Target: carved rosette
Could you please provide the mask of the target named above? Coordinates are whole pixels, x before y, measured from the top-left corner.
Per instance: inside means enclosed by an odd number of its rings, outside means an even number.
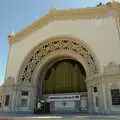
[[[99,70],[98,64],[97,60],[95,56],[87,46],[84,42],[77,39],[63,37],[59,37],[56,39],[57,38],[50,39],[40,44],[32,50],[21,67],[20,70],[18,77],[18,80],[22,82],[31,82],[31,78],[32,74],[39,62],[43,59],[44,59],[44,57],[51,53],[55,51],[64,50],[69,52],[72,51],[80,55],[86,62],[90,72],[90,74],[94,74],[98,72]]]

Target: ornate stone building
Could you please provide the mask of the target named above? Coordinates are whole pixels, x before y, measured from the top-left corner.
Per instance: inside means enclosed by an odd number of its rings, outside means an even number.
[[[36,21],[24,29],[16,34],[10,34],[8,37],[10,45],[9,54],[5,79],[5,83],[2,87],[4,91],[4,102],[3,109],[4,111],[21,112],[33,112],[36,107],[38,101],[48,102],[50,106],[50,112],[76,112],[83,113],[81,112],[94,113],[120,113],[120,4],[116,2],[111,3],[107,3],[106,5],[99,5],[93,8],[87,8],[64,10],[60,10],[52,9],[48,14],[41,18]]]

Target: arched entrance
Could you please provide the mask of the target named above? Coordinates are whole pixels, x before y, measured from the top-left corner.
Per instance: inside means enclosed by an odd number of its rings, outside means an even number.
[[[37,102],[42,99],[44,99],[49,102],[51,103],[51,111],[55,112],[60,110],[64,112],[64,108],[60,108],[61,104],[67,108],[67,110],[70,109],[74,111],[72,112],[88,111],[86,110],[92,111],[92,103],[93,99],[91,95],[93,86],[96,86],[98,78],[92,82],[88,82],[95,77],[94,76],[96,77],[99,72],[99,63],[95,55],[88,45],[83,41],[80,40],[76,38],[63,36],[57,36],[59,37],[54,37],[49,39],[38,45],[32,50],[26,58],[21,67],[18,76],[18,82],[21,86],[26,85],[24,86],[28,86],[30,95],[34,98],[33,99],[29,99],[30,103],[35,103],[31,105],[31,111],[35,107]],[[67,99],[71,99],[70,103],[67,104],[66,102],[61,103],[58,99],[62,99],[64,101]],[[76,106],[80,106],[78,109],[74,110],[71,108],[76,108]],[[86,102],[88,98],[88,101],[89,106],[88,108],[87,102]],[[57,100],[57,104],[53,101]],[[72,105],[71,107],[67,107],[65,106],[70,106],[68,105]],[[76,101],[71,103],[72,99],[74,101]],[[72,77],[75,76],[75,73],[77,77]],[[57,75],[57,80],[53,78],[56,78]],[[62,71],[61,73],[58,71]],[[76,72],[74,71],[78,71],[78,73]],[[57,106],[57,108],[54,107]],[[87,88],[86,86],[87,83]],[[51,87],[48,86],[50,85]],[[79,100],[80,102],[77,101]]]
[[[41,74],[38,81],[38,94],[37,92],[39,99],[38,97],[39,101],[41,101],[48,102],[50,105],[50,111],[53,112],[58,112],[62,113],[69,112],[88,112],[88,99],[86,81],[86,72],[82,64],[79,62],[73,59],[68,58],[64,58],[53,62],[49,64],[47,64],[46,68],[42,70]],[[43,85],[40,87],[41,83]],[[39,81],[40,79],[41,81],[41,82]],[[42,93],[40,92],[41,90],[42,92]],[[41,77],[43,78],[40,78]]]

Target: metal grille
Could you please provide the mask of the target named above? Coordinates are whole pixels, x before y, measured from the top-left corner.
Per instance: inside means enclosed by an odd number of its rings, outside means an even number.
[[[112,89],[111,91],[112,101],[112,105],[120,105],[120,89]]]

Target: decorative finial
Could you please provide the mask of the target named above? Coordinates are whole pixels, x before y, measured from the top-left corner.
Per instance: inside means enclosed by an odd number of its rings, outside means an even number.
[[[16,34],[14,32],[10,32],[12,33],[10,34],[14,36]]]
[[[113,3],[117,0],[112,0],[112,4]]]
[[[14,36],[16,35],[14,34],[16,33],[12,32],[8,35],[8,38],[10,38]]]
[[[54,0],[53,1],[52,6],[52,10],[56,9],[56,5]]]
[[[8,35],[8,39],[10,43],[11,44],[13,40],[13,37],[16,35],[14,34],[16,33],[12,32]]]
[[[53,4],[52,9],[56,9],[56,5],[54,5]]]
[[[101,1],[98,5],[97,3],[97,7],[99,7],[103,5]]]

